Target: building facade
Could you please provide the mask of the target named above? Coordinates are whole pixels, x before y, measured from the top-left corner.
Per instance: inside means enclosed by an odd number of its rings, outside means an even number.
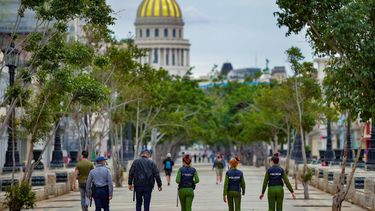
[[[272,69],[271,73],[272,79],[280,82],[285,81],[287,79],[287,75],[286,68],[283,66],[276,66]]]
[[[163,68],[167,70],[170,75],[184,76],[190,68],[190,44],[188,40],[184,38],[184,23],[181,9],[175,0],[143,0],[139,6],[135,23],[135,27],[136,31],[135,36],[135,42],[138,47],[142,49],[147,49],[147,55],[141,59],[141,63],[146,63],[156,68]]]

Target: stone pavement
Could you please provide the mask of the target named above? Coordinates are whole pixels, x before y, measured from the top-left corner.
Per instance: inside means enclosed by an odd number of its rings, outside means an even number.
[[[195,193],[195,197],[193,205],[193,210],[198,211],[223,211],[227,210],[227,206],[222,200],[223,185],[215,185],[215,174],[210,165],[206,164],[197,164],[195,166],[198,170],[201,181],[197,186]],[[284,211],[308,211],[312,210],[327,211],[331,210],[331,206],[332,196],[310,186],[310,200],[303,200],[303,192],[301,184],[300,189],[296,191],[297,195],[297,200],[293,200],[290,193],[285,188],[285,193]],[[264,211],[268,209],[266,196],[261,202],[258,197],[261,191],[264,172],[264,167],[260,168],[241,166],[240,169],[244,171],[247,188],[246,194],[242,203],[242,210],[247,211]],[[35,210],[44,211],[80,211],[79,193],[75,192],[68,195],[63,196],[44,201],[38,203]],[[151,206],[151,211],[176,211],[181,209],[176,207],[176,199],[177,185],[173,182],[170,187],[164,186],[164,190],[161,192],[154,191]],[[135,211],[135,203],[132,202],[132,192],[128,191],[126,187],[121,188],[116,188],[114,192],[114,198],[111,202],[111,210],[116,211]],[[346,202],[345,201],[343,210],[352,211],[360,211],[365,210]],[[95,210],[93,205],[89,210]],[[163,183],[165,179],[163,175]]]

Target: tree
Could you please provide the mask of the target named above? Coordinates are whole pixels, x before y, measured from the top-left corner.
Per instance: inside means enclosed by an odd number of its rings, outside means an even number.
[[[297,110],[296,114],[298,114],[295,123],[295,127],[297,130],[297,135],[300,135],[302,139],[302,153],[304,165],[303,169],[302,182],[304,189],[304,193],[305,199],[309,199],[308,186],[309,181],[305,178],[311,178],[311,172],[307,165],[307,161],[305,147],[305,131],[310,131],[317,120],[319,116],[321,108],[321,92],[320,87],[318,83],[315,78],[318,71],[314,68],[312,63],[306,62],[300,63],[304,58],[299,49],[294,47],[292,47],[287,51],[288,59],[291,64],[294,75],[289,81],[292,82],[293,89],[294,93],[293,94]]]
[[[19,126],[26,134],[30,146],[27,156],[26,168],[19,188],[26,190],[29,185],[32,171],[40,160],[32,164],[32,152],[34,144],[39,141],[44,141],[44,151],[50,142],[51,137],[56,130],[55,126],[61,117],[67,114],[72,104],[78,103],[85,106],[96,106],[106,98],[108,89],[91,77],[87,71],[91,66],[96,49],[90,45],[74,42],[68,42],[66,38],[66,30],[69,22],[77,18],[85,21],[96,32],[98,42],[109,38],[108,25],[113,24],[110,7],[106,5],[104,0],[94,1],[63,1],[59,0],[43,1],[32,1],[26,0],[20,2],[17,18],[11,40],[30,56],[27,67],[22,68],[17,75],[14,85],[7,90],[6,97],[10,106],[0,128],[2,134],[15,105],[21,107],[21,113]],[[25,39],[20,39],[16,36],[20,21],[23,17],[26,9],[34,11],[38,20],[35,31],[27,35]],[[11,209],[18,210],[25,206],[32,206],[23,200]],[[9,200],[17,201],[17,198],[10,197]],[[9,191],[17,190],[15,186]]]
[[[317,0],[310,1],[286,0],[278,0],[277,3],[280,7],[281,11],[275,13],[278,18],[279,26],[285,26],[289,29],[287,35],[294,33],[301,33],[305,28],[307,38],[311,42],[316,54],[329,57],[330,60],[329,65],[326,69],[327,76],[324,83],[328,102],[331,103],[344,113],[348,112],[354,118],[359,116],[363,122],[374,117],[374,105],[371,99],[374,99],[374,78],[373,76],[375,60],[373,56],[375,52],[374,48],[375,44],[375,3],[372,1],[359,1],[339,0],[331,1],[327,0],[323,1]],[[349,188],[344,189],[340,182],[339,193],[335,195],[332,208],[335,210],[341,210],[341,205]],[[351,177],[347,183],[351,184]],[[346,172],[344,168],[342,172]]]

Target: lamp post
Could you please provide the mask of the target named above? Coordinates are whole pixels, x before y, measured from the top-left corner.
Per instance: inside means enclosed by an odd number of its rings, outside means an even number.
[[[12,172],[15,166],[18,171],[20,166],[19,159],[19,153],[17,147],[17,139],[16,132],[15,117],[16,112],[15,108],[11,108],[11,105],[9,105],[10,111],[10,117],[8,123],[7,131],[8,135],[8,144],[6,154],[5,164],[4,165],[3,172]],[[16,49],[13,40],[9,48],[4,51],[5,55],[4,58],[5,64],[8,68],[9,74],[9,87],[12,87],[14,85],[16,68],[18,64],[20,51]],[[9,102],[13,101],[12,95]]]
[[[348,121],[347,132],[347,160],[346,162],[349,167],[354,161],[353,154],[352,142],[351,135],[351,123],[352,122]],[[343,152],[344,154],[344,149]]]
[[[370,142],[369,145],[368,152],[366,166],[367,166],[367,170],[375,171],[375,123],[373,118],[371,125],[372,123],[371,132]]]
[[[294,159],[297,164],[299,164],[303,163],[302,147],[302,143],[301,136],[298,132],[295,137],[295,140],[293,146],[292,159]]]
[[[330,163],[334,160],[334,153],[332,149],[332,135],[331,126],[331,122],[328,118],[327,123],[327,129],[326,146],[326,150],[324,155],[325,161],[325,162]]]
[[[57,124],[56,122],[56,126],[57,128],[55,132],[54,145],[54,149],[52,153],[52,160],[50,163],[50,168],[53,169],[58,168],[62,168],[64,167],[63,154],[61,143],[61,134],[62,130],[61,125],[59,120]]]

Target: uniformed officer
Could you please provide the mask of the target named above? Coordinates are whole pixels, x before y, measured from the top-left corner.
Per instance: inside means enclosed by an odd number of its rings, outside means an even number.
[[[228,202],[229,211],[240,211],[241,209],[241,192],[243,196],[244,194],[245,196],[245,189],[246,187],[243,172],[237,169],[237,167],[239,163],[239,158],[234,158],[229,161],[230,166],[230,170],[227,171],[225,178],[223,195],[223,199],[226,204]]]
[[[194,197],[194,190],[197,183],[199,183],[199,177],[197,172],[195,168],[191,167],[191,159],[189,154],[185,154],[183,158],[183,165],[184,166],[179,169],[177,174],[176,181],[178,184],[178,193],[180,201],[181,207],[181,211],[191,211],[192,209],[192,204]]]
[[[101,156],[96,159],[97,165],[95,169],[91,170],[88,177],[86,185],[86,190],[90,199],[94,198],[96,210],[94,211],[100,211],[104,208],[104,211],[109,211],[109,202],[112,198],[113,194],[113,188],[112,177],[110,169],[106,165],[106,158]]]
[[[278,211],[282,211],[283,205],[284,193],[283,184],[284,186],[284,182],[291,193],[294,200],[296,197],[291,185],[285,172],[284,169],[279,166],[279,158],[277,154],[271,158],[271,161],[273,165],[267,171],[265,175],[262,192],[260,196],[261,201],[262,200],[264,196],[265,191],[268,185],[268,197],[269,211]],[[276,206],[276,210],[275,209]]]

